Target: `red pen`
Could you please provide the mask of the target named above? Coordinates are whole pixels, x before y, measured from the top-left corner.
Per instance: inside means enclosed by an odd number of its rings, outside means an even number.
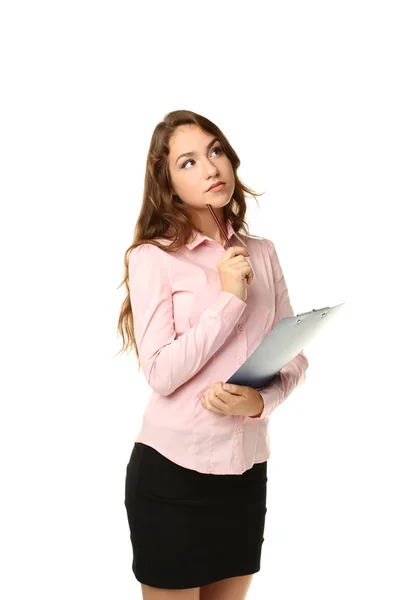
[[[231,248],[232,246],[232,245],[217,217],[211,205],[210,204],[206,204],[209,209],[216,223],[225,239],[227,243]]]
[[[219,221],[217,216],[214,211],[211,205],[210,204],[206,204],[209,209],[215,221],[219,228],[227,243],[231,248],[232,246],[232,245],[228,237]],[[246,276],[246,278],[247,280],[249,276]]]

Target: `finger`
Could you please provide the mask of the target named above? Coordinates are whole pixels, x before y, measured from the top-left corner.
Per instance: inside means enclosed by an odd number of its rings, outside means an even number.
[[[231,394],[232,393],[224,389],[224,385],[223,381],[222,381],[215,383],[211,391],[211,398],[213,394],[222,400],[226,402],[229,401],[229,398]]]
[[[221,389],[221,391],[217,386],[217,390],[209,393],[209,400],[213,402],[213,405],[219,407],[223,410],[227,411],[231,398],[231,394]]]
[[[222,387],[223,390],[232,394],[240,395],[244,395],[245,390],[243,389],[247,386],[243,386],[235,384],[230,384],[224,383]]]
[[[216,412],[218,414],[227,414],[227,410],[228,406],[225,402],[219,399],[215,394],[209,394],[205,397],[205,401],[207,405],[212,412]]]

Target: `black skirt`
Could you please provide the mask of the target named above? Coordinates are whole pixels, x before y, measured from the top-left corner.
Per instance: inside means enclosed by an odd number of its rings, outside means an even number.
[[[147,585],[167,589],[182,589],[202,586],[222,579],[255,573],[260,570],[261,554],[266,513],[267,461],[256,464],[241,475],[204,474],[178,465],[165,457],[148,445],[136,442],[126,468],[125,501],[133,553],[132,570],[137,580]]]

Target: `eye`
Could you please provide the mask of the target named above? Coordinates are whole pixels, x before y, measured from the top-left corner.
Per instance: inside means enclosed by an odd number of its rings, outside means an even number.
[[[221,148],[218,146],[217,146],[213,148],[211,152],[218,151],[218,155],[220,155],[222,152],[222,148]],[[181,168],[184,169],[186,165],[187,164],[191,162],[195,162],[193,160],[189,159],[182,164]]]

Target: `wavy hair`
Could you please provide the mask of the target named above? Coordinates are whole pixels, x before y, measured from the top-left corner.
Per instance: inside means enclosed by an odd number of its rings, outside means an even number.
[[[134,333],[134,322],[130,298],[130,287],[134,282],[129,280],[129,256],[132,250],[141,244],[150,243],[155,245],[165,252],[175,252],[190,240],[196,227],[186,206],[178,196],[173,194],[168,164],[169,142],[178,126],[189,124],[196,125],[202,130],[219,138],[221,147],[232,164],[235,181],[235,188],[230,202],[224,208],[224,219],[230,221],[235,232],[242,232],[249,237],[260,237],[250,236],[245,218],[247,208],[245,193],[254,197],[261,196],[242,183],[237,174],[237,170],[241,163],[238,156],[220,129],[204,116],[188,110],[178,110],[169,113],[156,126],[153,132],[147,156],[141,209],[134,231],[134,241],[124,253],[124,277],[117,289],[125,284],[126,295],[121,307],[117,329],[122,338],[123,345],[118,354],[134,347],[138,363],[138,371],[140,367],[140,360]],[[163,238],[170,241],[169,245],[158,242],[156,238]]]

